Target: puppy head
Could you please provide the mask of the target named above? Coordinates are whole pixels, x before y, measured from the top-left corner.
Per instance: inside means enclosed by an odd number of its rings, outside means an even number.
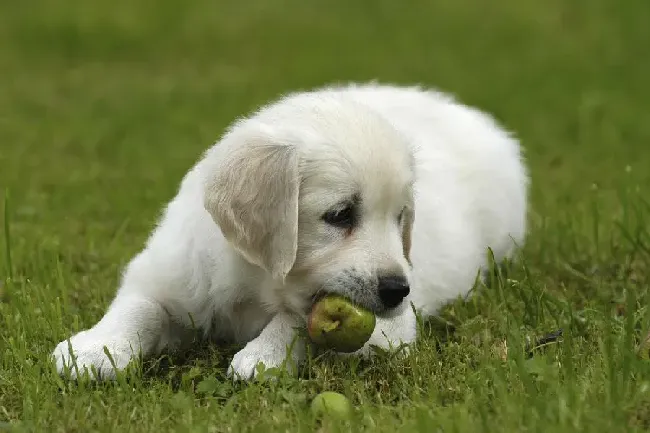
[[[413,221],[413,158],[407,142],[387,121],[365,108],[349,101],[306,98],[302,100],[285,102],[249,120],[237,124],[215,149],[205,188],[205,205],[226,238],[248,261],[264,269],[274,278],[283,282],[274,294],[286,308],[307,311],[316,296],[327,293],[338,293],[378,313],[386,312],[400,305],[409,292],[409,267],[410,234]]]

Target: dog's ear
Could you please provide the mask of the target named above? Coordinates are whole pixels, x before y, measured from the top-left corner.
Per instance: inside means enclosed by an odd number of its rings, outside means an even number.
[[[243,143],[230,147],[225,151],[219,152],[219,161],[212,164],[206,179],[203,204],[232,246],[250,262],[259,266],[278,278],[283,279],[288,273],[295,262],[297,250],[299,177],[297,152],[294,145],[272,144],[260,137],[255,137]]]
[[[403,253],[408,263],[412,266],[410,258],[411,243],[412,229],[414,221],[415,213],[411,207],[404,208],[404,213],[402,219],[402,237]]]

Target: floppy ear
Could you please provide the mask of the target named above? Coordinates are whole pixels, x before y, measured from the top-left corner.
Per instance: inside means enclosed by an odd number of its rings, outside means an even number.
[[[230,147],[222,153],[219,161],[209,169],[204,191],[204,205],[230,244],[250,262],[263,268],[277,278],[283,279],[293,266],[297,251],[299,177],[298,168],[298,156],[294,146],[270,144],[260,137],[255,137],[251,141]]]
[[[403,253],[408,263],[412,266],[410,258],[411,243],[412,229],[415,215],[414,211],[411,207],[407,207],[404,211],[402,225],[402,237]]]

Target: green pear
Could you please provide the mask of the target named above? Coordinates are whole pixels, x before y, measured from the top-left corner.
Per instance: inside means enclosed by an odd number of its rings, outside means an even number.
[[[327,417],[341,419],[350,419],[353,410],[350,401],[342,394],[330,391],[326,391],[317,395],[313,400],[311,404],[311,409],[314,416],[318,418]]]
[[[373,313],[351,302],[347,299],[338,295],[326,295],[313,305],[308,320],[308,334],[312,341],[317,345],[343,353],[351,353],[361,348],[369,339],[374,329],[377,320]]]

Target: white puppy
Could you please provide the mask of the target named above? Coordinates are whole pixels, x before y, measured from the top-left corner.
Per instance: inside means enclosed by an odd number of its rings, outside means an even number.
[[[438,92],[372,84],[361,86],[337,87],[290,95],[235,123],[189,172],[144,249],[128,264],[117,295],[104,316],[95,326],[60,343],[53,353],[60,373],[71,363],[70,347],[79,369],[94,366],[104,378],[116,376],[103,348],[108,348],[118,369],[124,368],[135,355],[152,356],[187,339],[186,329],[196,327],[213,339],[247,343],[233,358],[229,373],[244,378],[253,378],[258,361],[269,367],[281,366],[292,343],[291,358],[299,363],[306,353],[304,343],[294,338],[317,295],[336,291],[378,314],[376,331],[360,353],[368,353],[370,343],[387,348],[416,339],[416,323],[410,302],[425,316],[434,314],[442,304],[468,292],[487,262],[487,247],[491,247],[498,261],[509,256],[524,239],[528,182],[518,143],[485,114],[465,106]]]

